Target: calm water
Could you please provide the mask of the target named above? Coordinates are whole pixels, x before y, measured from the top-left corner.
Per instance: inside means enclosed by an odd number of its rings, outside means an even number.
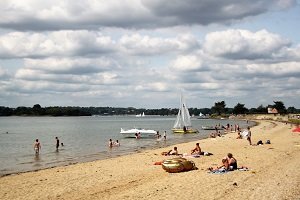
[[[0,117],[0,176],[12,173],[35,170],[57,166],[118,156],[152,148],[157,148],[167,146],[178,143],[206,138],[211,131],[200,130],[202,125],[209,125],[213,126],[217,124],[226,125],[227,123],[232,124],[238,124],[242,127],[249,125],[244,121],[221,120],[201,119],[192,119],[193,127],[201,131],[199,134],[186,134],[188,135],[172,134],[171,131],[176,117],[162,117],[148,116],[141,118],[137,118],[133,116],[108,116],[104,117]],[[155,139],[143,139],[137,140],[133,138],[123,138],[120,135],[120,128],[128,128],[138,127],[157,130],[161,133],[166,130],[167,132],[167,141],[158,141]],[[33,148],[33,144],[36,137],[41,141],[42,149],[39,156],[35,156]],[[107,144],[110,138],[120,141],[121,146],[110,149]],[[57,153],[55,147],[56,142],[55,140],[56,135],[64,144]]]

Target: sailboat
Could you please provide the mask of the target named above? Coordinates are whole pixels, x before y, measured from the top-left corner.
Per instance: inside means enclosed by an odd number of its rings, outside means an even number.
[[[180,133],[184,134],[189,133],[196,133],[200,132],[196,129],[193,129],[191,123],[190,115],[183,96],[181,93],[180,104],[180,106],[176,120],[172,130],[174,134],[175,133]]]
[[[136,117],[145,117],[145,113],[143,112],[144,113],[137,114]]]

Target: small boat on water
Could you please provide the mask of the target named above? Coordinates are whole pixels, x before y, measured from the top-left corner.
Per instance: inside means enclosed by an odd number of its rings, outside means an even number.
[[[202,129],[205,130],[217,130],[215,129],[219,130],[222,130],[223,128],[219,126],[202,126]]]
[[[183,134],[192,133],[196,133],[200,132],[196,129],[192,128],[190,116],[189,112],[182,94],[181,95],[180,102],[180,106],[179,111],[172,130],[174,134],[175,133],[179,133]]]
[[[136,138],[137,133],[138,134],[140,138],[149,138],[149,137],[153,138],[157,137],[157,132],[154,130],[138,128],[128,129],[130,130],[124,130],[122,127],[120,133],[120,134],[124,136],[122,137],[132,138]]]
[[[144,111],[142,114],[137,114],[136,117],[145,117]]]
[[[197,119],[209,119],[209,116],[207,115],[205,115],[200,112],[199,117],[198,115]]]

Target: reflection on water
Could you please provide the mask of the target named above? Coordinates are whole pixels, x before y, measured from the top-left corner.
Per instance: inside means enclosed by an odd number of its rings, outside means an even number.
[[[41,161],[42,163],[41,157],[38,153],[36,154],[35,154],[34,158],[33,167],[36,168],[41,167],[42,166]]]
[[[108,116],[104,117],[0,117],[0,124],[0,140],[0,175],[24,171],[34,170],[56,166],[107,158],[124,155],[130,153],[143,151],[144,150],[169,146],[173,144],[197,140],[207,137],[211,131],[200,130],[202,126],[214,126],[218,124],[224,125],[228,124],[239,124],[241,128],[250,125],[243,121],[221,120],[212,120],[208,119],[202,120],[196,119],[192,119],[193,127],[201,131],[199,134],[172,134],[171,129],[175,121],[175,117],[151,117],[137,118],[129,116]],[[162,133],[167,130],[167,140],[147,139],[121,138],[120,131],[121,128],[132,128],[134,127],[141,127],[147,129],[153,129]],[[42,149],[37,156],[32,149],[32,145],[36,138],[41,142]],[[114,141],[119,139],[120,147],[108,148],[108,141],[111,137]],[[63,144],[56,151],[56,144],[53,138],[58,137]]]

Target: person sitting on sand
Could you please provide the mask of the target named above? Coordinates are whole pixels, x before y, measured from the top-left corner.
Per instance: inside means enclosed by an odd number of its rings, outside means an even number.
[[[229,166],[228,159],[227,158],[223,158],[222,161],[222,165],[215,168],[215,169],[212,167],[208,168],[208,170],[213,171],[225,171],[229,170]]]
[[[178,151],[177,147],[174,147],[172,151],[171,149],[168,153],[168,155],[179,155],[178,152]]]
[[[230,152],[229,154],[228,152],[227,157],[227,158],[229,166],[229,170],[236,170],[237,168],[237,161]]]
[[[174,147],[173,150],[169,150],[168,152],[162,152],[161,154],[166,156],[173,155],[178,155],[176,156],[183,155],[178,153],[178,148],[176,147]]]
[[[191,154],[194,155],[204,155],[204,152],[202,152],[200,147],[199,143],[196,143],[196,147],[195,148],[191,150]]]
[[[242,139],[242,136],[239,129],[238,131],[238,135],[236,139]]]

